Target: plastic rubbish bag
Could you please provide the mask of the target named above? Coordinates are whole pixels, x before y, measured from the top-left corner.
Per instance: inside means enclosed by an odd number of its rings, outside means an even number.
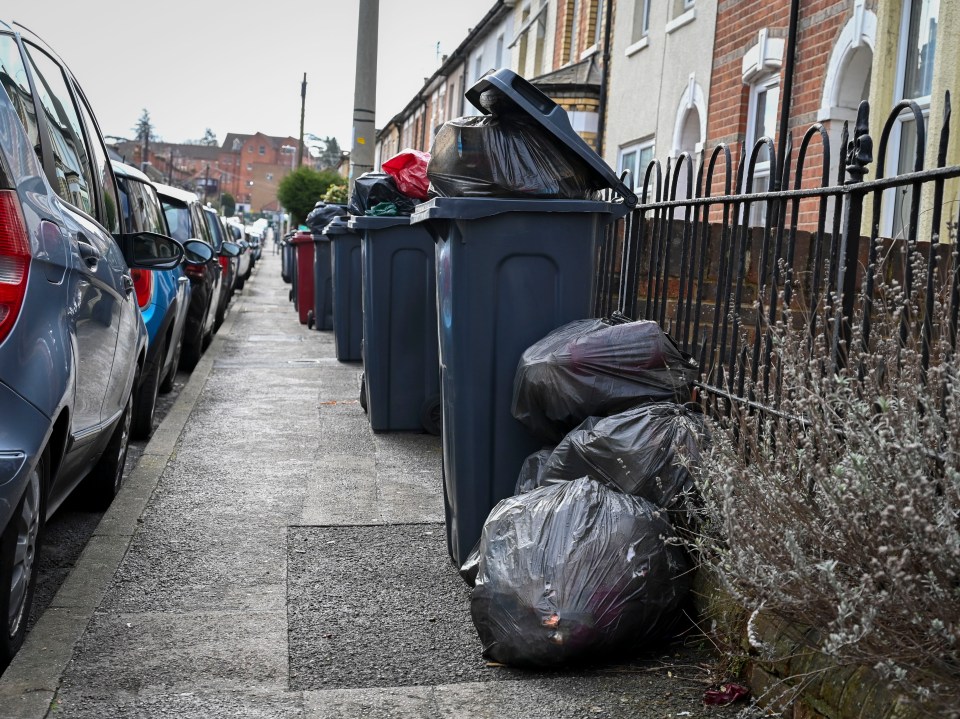
[[[383,202],[389,202],[396,205],[398,215],[410,215],[416,206],[417,201],[405,195],[399,191],[393,177],[385,173],[366,172],[356,178],[348,209],[350,214],[357,216],[364,216],[367,210]]]
[[[515,494],[519,495],[541,486],[540,478],[545,464],[554,450],[550,448],[544,448],[528,456],[521,467],[515,489]],[[579,476],[584,476],[585,472]]]
[[[599,660],[606,661],[642,651],[677,628],[678,608],[689,591],[688,562],[681,548],[669,540],[674,534],[663,513],[644,500],[612,489],[588,477],[573,481],[553,484],[501,501],[488,516],[479,545],[479,567],[471,602],[472,618],[483,645],[484,658],[516,666],[548,667]]]
[[[684,457],[694,466],[699,463],[701,450],[708,437],[702,414],[674,403],[657,402],[645,404],[608,417],[590,417],[565,437],[545,461],[539,474],[538,484],[559,480],[572,480],[587,475],[623,492],[643,498],[658,507],[669,509],[680,508],[684,497],[691,496],[694,489],[693,477],[681,461]]]
[[[427,171],[432,195],[448,197],[498,197],[586,199],[597,189],[589,172],[580,160],[538,126],[515,116],[475,116],[454,119],[444,124],[434,139]]]
[[[398,214],[396,205],[391,202],[381,202],[366,211],[364,215],[371,216],[395,216]]]
[[[512,407],[513,416],[544,441],[557,442],[570,430],[589,416],[607,416],[651,400],[687,401],[699,370],[696,361],[684,352],[653,321],[637,321],[611,325],[599,319],[585,319],[572,322],[557,329],[527,349],[521,357],[515,379]]]
[[[427,166],[431,157],[430,153],[407,148],[381,164],[384,172],[393,176],[399,191],[410,197],[426,201],[428,194],[429,180],[427,176]]]
[[[306,217],[305,222],[312,232],[319,234],[322,233],[326,226],[336,217],[348,216],[348,212],[346,207],[342,205],[318,202],[314,208]]]

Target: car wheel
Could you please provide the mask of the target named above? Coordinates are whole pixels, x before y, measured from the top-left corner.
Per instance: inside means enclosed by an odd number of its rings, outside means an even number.
[[[235,291],[240,291],[243,289],[246,279],[246,275],[238,277],[236,281],[235,286]]]
[[[366,390],[365,373],[361,373],[360,378],[359,403],[364,412],[367,414],[368,410],[367,391]]]
[[[196,336],[191,338],[189,342],[185,340],[180,361],[184,370],[191,371],[196,367],[203,353],[203,332],[202,327],[197,332]]]
[[[166,342],[161,339],[162,344],[157,356],[158,360],[143,379],[134,400],[131,428],[131,438],[140,440],[148,439],[153,432],[153,422],[157,397],[159,392],[161,368],[166,352]]]
[[[88,477],[89,487],[88,497],[94,508],[104,510],[109,507],[122,485],[124,468],[130,436],[134,401],[132,392],[121,417],[100,459]]]
[[[29,477],[25,491],[0,539],[0,625],[2,632],[0,639],[0,673],[6,668],[23,643],[35,588],[44,519],[44,495],[46,484],[47,460],[44,452]]]
[[[201,352],[205,352],[212,342],[214,333],[218,327],[216,321],[208,333],[204,335],[201,346]]]
[[[435,436],[440,436],[442,432],[442,423],[443,405],[439,394],[428,398],[421,407],[420,412],[420,421],[425,431]]]
[[[174,389],[176,374],[179,365],[183,344],[182,335],[174,352],[169,371],[162,381],[159,387],[159,392],[166,395]]]

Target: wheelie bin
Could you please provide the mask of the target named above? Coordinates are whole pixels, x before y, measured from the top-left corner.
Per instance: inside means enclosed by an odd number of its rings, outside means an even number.
[[[332,300],[333,308],[333,324],[336,358],[340,361],[359,361],[363,358],[361,352],[362,330],[361,248],[359,235],[347,226],[347,218],[338,217],[326,226],[324,233],[331,242]]]
[[[281,243],[281,275],[282,279],[285,283],[292,284],[293,280],[295,257],[295,251],[294,246],[290,243],[294,233],[290,233],[284,237]]]
[[[307,231],[301,231],[296,233],[292,239],[296,254],[296,277],[294,285],[296,301],[295,303],[300,323],[312,328],[314,320],[314,245],[311,233]]]
[[[313,275],[314,279],[314,311],[313,315],[316,330],[329,331],[333,329],[333,314],[331,258],[330,239],[321,233],[313,233],[314,253]]]
[[[410,225],[410,217],[352,217],[347,225],[361,236],[362,276],[364,392],[369,420],[374,431],[407,430],[440,433],[440,413],[441,409],[436,304],[435,243],[426,225]]]
[[[543,446],[511,413],[514,378],[521,355],[532,344],[563,323],[591,316],[598,242],[606,223],[625,215],[638,200],[609,167],[573,131],[565,111],[514,73],[504,69],[484,78],[468,91],[467,99],[482,110],[481,93],[492,91],[525,113],[580,158],[597,187],[614,187],[622,199],[617,202],[551,199],[435,198],[418,206],[411,222],[428,224],[436,242],[439,350],[441,371],[444,491],[449,554],[456,564],[461,565],[480,536],[487,514],[498,501],[511,495],[524,458]]]

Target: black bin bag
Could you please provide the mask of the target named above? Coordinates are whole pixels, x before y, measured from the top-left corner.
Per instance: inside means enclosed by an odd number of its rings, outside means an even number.
[[[596,189],[592,176],[575,154],[564,148],[536,124],[517,115],[485,115],[458,118],[443,124],[434,139],[427,170],[431,196],[452,197],[473,197],[589,199]]]
[[[411,215],[419,201],[405,195],[399,190],[393,177],[387,173],[367,172],[354,179],[354,186],[348,207],[349,213],[356,216],[364,216],[366,212],[381,203],[386,202],[392,203],[396,206],[398,215]]]
[[[675,403],[657,402],[642,405],[608,417],[590,417],[565,437],[545,461],[538,475],[538,485],[558,480],[572,480],[587,475],[623,492],[643,498],[659,507],[667,509],[679,508],[684,498],[693,494],[694,482],[687,467],[699,465],[701,449],[707,440],[707,433],[702,414]]]
[[[487,518],[479,545],[476,584],[472,594],[471,611],[486,659],[515,666],[548,667],[621,659],[646,650],[676,630],[680,605],[689,591],[690,578],[684,550],[669,541],[674,534],[663,513],[645,500],[618,492],[586,476],[576,481],[555,483],[500,502]]]
[[[652,321],[637,321],[611,325],[599,319],[586,319],[564,324],[527,349],[521,357],[515,379],[512,407],[513,416],[545,442],[558,442],[568,432],[588,417],[611,415],[650,400],[686,401],[698,372],[698,364]]]
[[[544,465],[553,452],[553,448],[544,448],[528,456],[521,467],[515,489],[515,494],[521,494],[532,490],[541,485],[540,479]]]
[[[314,208],[306,217],[305,222],[314,234],[321,234],[330,222],[336,217],[344,217],[348,215],[346,206],[330,203],[318,202]]]

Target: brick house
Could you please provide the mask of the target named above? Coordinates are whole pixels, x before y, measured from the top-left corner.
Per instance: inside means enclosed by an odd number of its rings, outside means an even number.
[[[296,155],[298,140],[292,136],[277,137],[258,132],[251,135],[228,133],[219,149],[219,166],[226,176],[225,191],[230,192],[237,201],[238,209],[253,212],[276,209],[276,193],[280,180],[296,167]]]

